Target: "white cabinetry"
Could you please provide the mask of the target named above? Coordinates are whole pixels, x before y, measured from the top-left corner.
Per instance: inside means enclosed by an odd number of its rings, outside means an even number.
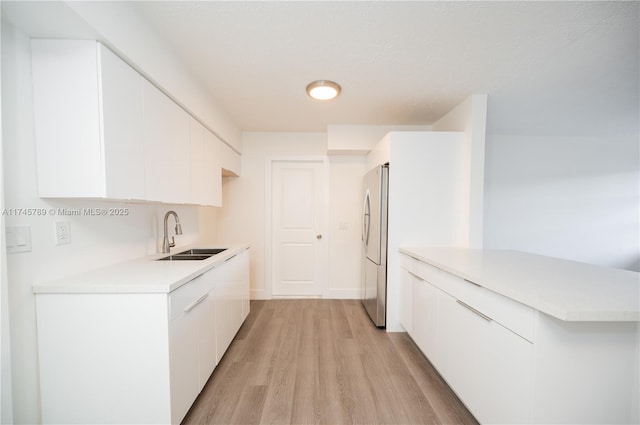
[[[222,143],[218,138],[193,118],[190,118],[191,190],[191,203],[202,205],[221,206],[221,184],[222,174],[220,162]]]
[[[248,300],[248,280],[249,256],[248,251],[244,251],[232,257],[224,263],[214,269],[216,283],[215,306],[216,323],[220,324],[216,328],[217,345],[218,351],[218,361],[226,350],[249,312],[246,303]]]
[[[409,258],[403,255],[400,257],[400,261],[402,268],[400,278],[400,322],[406,331],[411,334],[413,331],[413,320],[414,286],[413,277],[409,271],[411,268],[411,264]]]
[[[226,144],[221,144],[221,161],[222,171],[223,175],[228,176],[232,176],[236,177],[241,175],[241,162],[240,155],[237,153]]]
[[[249,312],[242,303],[249,298],[248,250],[244,250],[169,293],[82,293],[82,288],[77,288],[74,293],[36,293],[42,415],[43,423],[82,423],[91,424],[140,423],[175,424],[181,421],[204,386]]]
[[[32,71],[39,196],[46,198],[88,198],[144,201],[221,206],[221,175],[222,145],[226,146],[177,104],[103,45],[91,40],[38,40],[32,40]],[[229,166],[235,170],[235,161]]]
[[[410,335],[451,387],[481,423],[529,423],[531,416],[532,349],[532,343],[496,321],[490,315],[494,311],[489,308],[483,312],[476,299],[498,298],[493,303],[513,302],[497,294],[484,294],[484,289],[463,280],[458,279],[428,265],[402,255],[403,275],[411,277],[414,286],[413,325]]]
[[[143,116],[142,91],[143,78],[102,45],[93,41],[71,40],[32,40],[32,71],[39,193],[41,197],[104,198],[145,200],[144,177]]]
[[[147,161],[145,186],[147,190],[147,200],[174,203],[186,203],[191,201],[190,186],[191,182],[190,167],[190,131],[188,114],[158,89],[146,80],[143,86],[145,142],[145,148]]]
[[[214,287],[215,283],[213,273],[207,272],[173,292],[169,294],[169,348],[171,387],[171,415],[172,423],[179,423],[186,413],[201,390],[217,364],[216,353],[216,327],[213,302],[209,298],[213,298]]]
[[[401,267],[403,303],[413,300],[411,318],[403,317],[403,324],[414,341],[472,413],[482,423],[633,423],[638,416],[638,401],[632,394],[638,383],[633,374],[637,370],[639,326],[633,322],[570,322],[557,319],[472,282],[466,273],[464,279],[419,260],[401,254]],[[486,263],[482,269],[488,273],[496,270],[495,265]],[[505,264],[511,279],[517,279],[511,264]],[[470,259],[464,264],[482,264]],[[545,297],[534,290],[537,297]]]

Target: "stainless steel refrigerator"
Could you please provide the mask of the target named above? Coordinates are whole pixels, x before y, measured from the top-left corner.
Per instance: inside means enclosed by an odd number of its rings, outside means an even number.
[[[362,264],[363,298],[362,302],[373,323],[378,327],[386,327],[387,254],[387,225],[389,165],[385,164],[377,167],[365,175],[364,180],[363,209],[363,226],[362,231],[363,253]]]

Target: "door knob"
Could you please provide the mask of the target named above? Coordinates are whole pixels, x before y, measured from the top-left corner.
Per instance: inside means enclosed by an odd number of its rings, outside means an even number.
[[[319,234],[315,237],[319,240],[322,239],[322,235],[320,234]]]

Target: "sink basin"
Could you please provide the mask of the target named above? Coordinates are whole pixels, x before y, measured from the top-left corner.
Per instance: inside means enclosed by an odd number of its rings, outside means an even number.
[[[226,250],[227,249],[221,248],[200,248],[198,249],[192,249],[175,254],[173,255],[180,255],[178,256],[187,255],[209,255],[209,256],[218,254]]]
[[[155,261],[199,261],[207,259],[215,254],[209,254],[195,255],[193,254],[189,255],[175,254],[169,256],[158,259]]]
[[[207,259],[226,250],[225,248],[198,248],[184,251],[155,260],[158,261],[199,261]]]

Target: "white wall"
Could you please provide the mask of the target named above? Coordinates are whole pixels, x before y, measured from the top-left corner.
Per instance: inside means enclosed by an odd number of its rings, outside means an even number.
[[[329,298],[346,298],[357,299],[361,298],[361,263],[362,249],[361,245],[362,225],[362,200],[363,177],[366,172],[366,156],[329,156],[330,180],[330,206],[329,235],[330,239],[329,252],[329,287],[325,295]]]
[[[474,94],[458,105],[435,123],[432,125],[433,131],[463,131],[465,135],[465,146],[464,167],[467,174],[466,178],[468,185],[466,198],[468,203],[469,219],[466,230],[468,242],[467,248],[483,248],[483,235],[484,193],[485,143],[487,112],[487,94]]]
[[[11,364],[9,314],[8,286],[6,266],[5,219],[4,214],[0,218],[0,424],[9,424],[13,422]],[[0,112],[0,210],[4,210],[4,176],[2,140],[2,117]],[[0,97],[1,99],[2,88],[0,84]],[[0,78],[2,73],[0,67]]]
[[[251,273],[252,295],[253,299],[268,298],[272,295],[265,276],[265,168],[267,157],[306,156],[327,156],[327,137],[325,133],[256,133],[248,132],[243,134],[242,176],[224,178],[223,191],[224,204],[218,215],[218,234],[220,243],[245,242],[251,245]],[[329,158],[330,203],[329,208],[329,261],[328,286],[324,292],[329,297],[352,298],[359,297],[360,253],[360,196],[362,176],[364,172],[364,156],[337,156]]]
[[[640,210],[640,149],[637,136],[587,137],[544,137],[494,134],[487,137],[485,192],[485,248],[514,249],[617,268],[640,271]]]
[[[4,170],[4,199],[6,208],[73,208],[108,206],[129,208],[130,215],[122,217],[62,217],[70,223],[72,244],[56,246],[54,239],[54,223],[62,218],[53,215],[39,216],[6,216],[6,225],[27,225],[31,227],[32,252],[11,254],[7,258],[13,385],[13,411],[15,423],[38,423],[40,419],[39,407],[37,351],[34,297],[31,291],[32,284],[65,276],[157,252],[161,244],[163,214],[170,209],[176,209],[181,219],[184,235],[175,238],[178,245],[216,239],[215,229],[216,209],[168,205],[144,205],[83,201],[43,200],[38,197],[37,188],[32,102],[29,39],[24,33],[3,21],[2,26],[2,106]]]
[[[342,155],[365,155],[378,144],[379,141],[388,133],[392,131],[430,131],[432,126],[404,125],[328,125],[327,130],[328,148],[328,152],[331,156],[335,154]]]

